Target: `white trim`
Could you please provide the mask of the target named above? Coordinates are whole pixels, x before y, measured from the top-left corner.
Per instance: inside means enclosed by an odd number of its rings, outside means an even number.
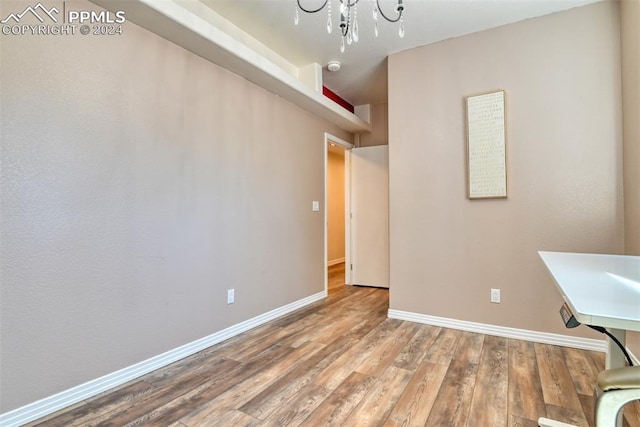
[[[627,346],[626,348],[634,364],[634,366],[640,366],[640,358],[633,353]]]
[[[59,410],[113,388],[203,350],[253,328],[280,317],[326,297],[327,293],[325,290],[242,322],[210,335],[117,371],[32,403],[0,415],[0,425],[4,427],[16,427],[53,413]]]
[[[325,132],[324,135],[323,175],[324,173],[323,186],[323,250],[324,270],[323,268],[324,276],[324,289],[327,294],[328,292],[328,220],[328,211],[327,207],[328,203],[328,150],[330,141],[329,140],[329,134]]]
[[[606,352],[607,348],[607,341],[601,340],[575,337],[557,334],[533,331],[493,325],[446,318],[402,311],[389,309],[388,314],[389,318],[409,321],[413,322],[426,324],[490,335],[517,339],[547,344],[576,348],[601,352]]]
[[[345,284],[349,285],[353,285],[351,270],[351,265],[353,261],[352,252],[352,238],[351,215],[351,193],[352,189],[351,182],[351,149],[345,151],[344,178],[345,176],[345,215]]]
[[[328,261],[327,265],[330,266],[331,266],[346,262],[345,261],[345,257],[341,257],[343,258],[340,258]]]

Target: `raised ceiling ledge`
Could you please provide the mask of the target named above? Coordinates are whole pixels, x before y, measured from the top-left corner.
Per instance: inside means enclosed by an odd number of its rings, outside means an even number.
[[[297,78],[272,61],[173,0],[158,1],[150,0],[90,0],[94,3],[110,11],[125,10],[127,21],[132,22],[172,42],[209,61],[227,69],[279,96],[329,121],[347,132],[356,133],[371,132],[371,125],[307,86]]]

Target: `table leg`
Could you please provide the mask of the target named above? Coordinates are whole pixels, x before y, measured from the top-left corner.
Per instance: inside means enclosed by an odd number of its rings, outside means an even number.
[[[626,364],[625,356],[618,346],[611,338],[607,337],[607,352],[605,362],[605,369],[624,367]],[[626,344],[626,331],[619,329],[612,329],[608,328],[609,332],[618,339],[624,347]],[[617,427],[623,426],[622,411],[618,416],[616,424]]]
[[[607,337],[607,350],[605,368],[608,369],[620,367],[624,367],[626,362],[624,355],[620,349],[617,345],[611,338]],[[620,341],[623,346],[626,344],[625,339],[626,331],[619,329],[608,329],[608,331]]]

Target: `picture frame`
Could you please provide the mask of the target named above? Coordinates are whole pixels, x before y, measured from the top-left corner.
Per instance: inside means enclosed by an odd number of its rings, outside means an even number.
[[[466,97],[465,101],[466,111],[467,155],[467,195],[469,199],[486,199],[507,198],[506,125],[505,102],[505,90],[497,90]]]

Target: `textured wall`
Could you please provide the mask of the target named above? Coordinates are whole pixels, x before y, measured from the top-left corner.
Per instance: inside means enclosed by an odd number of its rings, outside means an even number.
[[[389,58],[389,96],[391,309],[546,332],[567,334],[557,312],[562,300],[538,256],[537,250],[615,253],[624,252],[619,10],[616,2],[603,2],[399,53]],[[470,201],[466,197],[465,97],[496,89],[506,90],[507,152],[509,195],[507,199]],[[502,288],[502,304],[490,304],[490,288]],[[575,333],[588,335],[584,327]]]
[[[324,131],[348,140],[352,137],[306,111],[128,22],[123,36],[3,36],[1,48],[2,134],[1,204],[0,411],[5,412],[146,359],[324,289],[323,217],[311,211],[311,201],[324,198]],[[2,16],[25,5],[2,1]],[[226,289],[235,288],[236,304],[226,306]],[[73,7],[96,10],[92,3],[76,2]]]

